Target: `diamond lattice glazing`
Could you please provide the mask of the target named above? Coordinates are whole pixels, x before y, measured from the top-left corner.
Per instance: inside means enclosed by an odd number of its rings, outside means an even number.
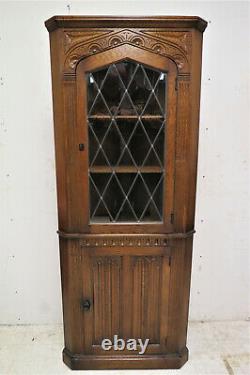
[[[111,65],[106,68],[88,74],[88,109],[89,155],[90,209],[90,222],[145,222],[162,221],[163,188],[164,178],[164,150],[165,130],[166,74],[131,61],[124,61]]]

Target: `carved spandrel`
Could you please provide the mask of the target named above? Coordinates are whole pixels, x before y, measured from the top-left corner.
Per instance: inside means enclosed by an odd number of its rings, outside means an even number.
[[[183,48],[183,38],[179,40],[176,36],[170,36],[169,41],[164,33],[164,38],[159,31],[155,36],[144,33],[138,30],[123,29],[121,30],[115,30],[104,35],[90,40],[84,40],[84,35],[82,41],[79,33],[78,40],[68,52],[66,55],[65,64],[65,71],[66,73],[74,70],[78,62],[83,58],[90,55],[97,54],[106,50],[111,49],[123,44],[130,44],[136,47],[141,48],[160,55],[172,58],[176,63],[180,72],[188,72],[189,68],[189,57],[188,52],[189,46],[188,42]]]
[[[114,30],[100,29],[96,29],[91,31],[86,30],[78,31],[73,30],[71,31],[65,31],[64,34],[64,47],[66,53],[70,48],[80,43],[89,42],[87,41],[92,41],[97,38],[107,35],[113,31]]]
[[[191,54],[192,46],[192,37],[190,32],[184,31],[174,31],[162,29],[147,30],[143,29],[141,32],[148,35],[156,37],[156,38],[161,39],[168,42],[178,46],[181,48],[189,55]]]

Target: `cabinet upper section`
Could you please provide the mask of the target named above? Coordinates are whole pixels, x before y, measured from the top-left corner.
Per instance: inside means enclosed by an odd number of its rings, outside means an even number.
[[[59,229],[68,233],[104,233],[108,230],[113,233],[142,233],[146,232],[159,233],[187,232],[193,230],[194,218],[199,112],[202,42],[202,34],[208,23],[199,17],[109,17],[55,16],[44,22],[50,35],[54,117],[58,195]]]
[[[64,56],[62,69],[66,75],[74,72],[79,61],[87,56],[94,55],[121,45],[128,44],[153,53],[170,58],[175,62],[180,73],[189,73],[192,57],[192,31],[203,32],[207,26],[207,22],[199,17],[183,16],[128,17],[111,17],[81,16],[55,16],[44,22],[50,34],[56,30],[63,34],[63,51]]]

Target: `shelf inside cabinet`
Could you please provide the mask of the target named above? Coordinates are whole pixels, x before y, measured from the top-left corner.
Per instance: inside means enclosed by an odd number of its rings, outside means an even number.
[[[162,121],[164,120],[164,116],[160,115],[136,115],[109,115],[111,116],[107,115],[97,114],[95,115],[88,116],[89,121],[90,120],[102,121],[113,120],[111,119],[116,120],[131,121],[140,119],[146,121]]]
[[[163,169],[159,166],[137,166],[139,167],[131,166],[104,166],[98,165],[100,166],[93,166],[89,168],[89,172],[92,173],[113,173],[111,172],[119,173],[139,173],[137,172],[144,173],[163,173]]]

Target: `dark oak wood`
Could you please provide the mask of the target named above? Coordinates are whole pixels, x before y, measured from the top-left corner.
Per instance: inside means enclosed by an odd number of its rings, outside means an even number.
[[[202,33],[208,24],[199,17],[166,16],[156,17],[135,17],[55,16],[44,22],[50,34],[56,163],[58,212],[65,346],[62,359],[71,369],[179,368],[188,360],[186,344],[194,226],[199,122],[200,80],[201,74]],[[87,78],[93,73],[124,61],[142,66],[149,70],[160,72],[167,78],[165,99],[161,99],[165,110],[164,114],[145,112],[140,115],[126,112],[104,114],[100,109],[90,114],[88,104],[89,100]],[[89,175],[101,180],[114,173],[123,181],[128,176],[135,176],[138,172],[150,181],[163,176],[162,218],[146,216],[142,221],[112,220],[105,216],[90,217],[93,190]],[[147,164],[91,163],[90,154],[91,147],[90,126],[98,126],[101,132],[113,120],[119,126],[132,126],[138,121],[148,126],[149,138],[154,137],[155,131],[164,123],[165,135],[155,147],[162,160],[162,166],[152,161]],[[115,334],[124,339],[133,338],[150,339],[146,353],[140,355],[137,351],[104,351],[100,345],[103,338],[112,338]],[[138,160],[143,150],[139,142],[133,151]],[[116,140],[111,140],[107,150],[116,149]],[[106,199],[110,202],[116,198],[117,190]],[[83,309],[82,304],[86,299],[89,303],[89,309]],[[157,207],[161,207],[157,192]],[[144,199],[142,192],[136,199]],[[111,83],[107,91],[113,91]]]

